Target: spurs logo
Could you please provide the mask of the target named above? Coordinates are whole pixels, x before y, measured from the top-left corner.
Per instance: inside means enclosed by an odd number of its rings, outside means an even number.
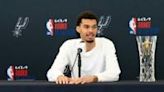
[[[103,31],[105,27],[106,29],[109,25],[111,21],[111,16],[107,16],[106,18],[103,16],[101,16],[99,21],[98,24],[98,28],[97,35],[99,36],[103,35]]]
[[[22,29],[25,29],[27,26],[29,22],[29,17],[25,17],[23,20],[22,17],[19,17],[17,22],[15,26],[15,30],[13,32],[13,36],[17,37],[22,36]]]

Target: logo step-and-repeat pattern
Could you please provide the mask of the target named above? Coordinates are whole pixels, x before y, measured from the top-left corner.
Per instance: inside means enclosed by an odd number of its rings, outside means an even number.
[[[164,62],[162,54],[163,48],[163,27],[164,13],[161,12],[164,7],[164,1],[159,2],[154,0],[152,0],[145,2],[138,0],[134,2],[130,0],[116,2],[115,0],[93,1],[75,0],[77,1],[67,1],[63,2],[59,0],[57,4],[56,1],[48,1],[44,0],[41,2],[38,0],[25,0],[27,1],[18,0],[17,2],[13,1],[8,2],[4,0],[0,0],[0,9],[1,13],[0,20],[1,23],[0,28],[1,39],[0,52],[0,80],[46,80],[46,73],[52,64],[59,50],[59,48],[66,39],[75,38],[79,36],[76,32],[75,28],[77,16],[83,11],[88,10],[92,11],[97,14],[99,18],[97,36],[104,36],[110,39],[115,43],[116,51],[121,69],[121,74],[120,79],[131,80],[139,80],[135,77],[139,76],[141,81],[149,81],[161,79],[164,79],[163,68]],[[158,38],[157,45],[155,43],[153,39],[155,39]],[[156,67],[147,62],[155,63]],[[138,70],[138,66],[145,66]],[[128,37],[132,35],[138,38]],[[156,48],[155,58],[154,56],[153,58],[155,50],[155,46]],[[148,36],[159,36],[154,38]],[[35,2],[40,2],[37,6]],[[138,59],[138,51],[140,57]],[[136,43],[134,40],[137,40],[137,45]],[[155,67],[156,71],[152,69]],[[141,36],[147,36],[145,37],[139,37]]]

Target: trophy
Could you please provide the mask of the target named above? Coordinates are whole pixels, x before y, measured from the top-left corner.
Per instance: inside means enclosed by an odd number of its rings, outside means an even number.
[[[155,50],[156,46],[157,36],[136,36],[136,38],[138,46],[139,55],[140,65],[140,79],[139,79],[140,81],[149,82],[155,81],[155,69],[154,71],[155,67],[154,69],[155,57],[154,59],[155,55]]]
[[[152,28],[151,25],[151,19],[150,17],[146,18],[147,17],[138,18],[134,17],[130,20],[129,25],[130,29],[131,27],[130,34],[132,34],[136,36],[137,45],[138,45],[139,56],[140,66],[140,70],[139,81],[144,82],[154,82],[156,80],[155,77],[155,65],[154,67],[155,61],[155,53],[157,38],[157,34],[159,31],[159,29],[157,28]]]

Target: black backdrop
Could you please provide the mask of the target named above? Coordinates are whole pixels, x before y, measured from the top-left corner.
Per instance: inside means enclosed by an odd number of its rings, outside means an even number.
[[[6,80],[6,69],[11,65],[28,65],[31,75],[35,76],[36,80],[46,80],[46,75],[45,77],[47,71],[50,67],[58,51],[58,49],[61,45],[66,39],[72,38],[75,36],[50,36],[46,35],[46,22],[51,18],[68,18],[69,28],[75,29],[75,24],[76,16],[82,11],[86,10],[90,10],[94,12],[99,16],[105,16],[109,15],[113,18],[108,28],[104,30],[106,37],[111,39],[115,44],[117,51],[118,58],[122,72],[121,76],[121,80],[138,80],[139,70],[139,63],[137,45],[135,37],[129,34],[129,29],[128,25],[130,18],[135,17],[140,17],[144,16],[152,18],[152,26],[156,26],[160,28],[160,32],[158,36],[156,52],[155,63],[155,71],[156,79],[160,80],[164,79],[164,59],[162,58],[162,54],[164,45],[162,42],[164,26],[164,11],[163,13],[164,5],[164,0],[0,0],[0,80]],[[29,17],[29,22],[27,27],[22,32],[22,36],[18,37],[13,36],[12,32],[14,29],[19,17]]]

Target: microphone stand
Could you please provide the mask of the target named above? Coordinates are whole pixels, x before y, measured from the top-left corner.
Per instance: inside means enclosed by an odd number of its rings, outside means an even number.
[[[78,57],[78,77],[81,77],[81,54],[79,54],[83,51],[82,50],[81,48],[78,48],[76,57],[72,67],[71,67],[70,71],[72,72],[72,71]]]
[[[82,50],[80,47],[78,50],[78,55],[77,53],[78,57],[78,76],[81,77],[81,54],[79,54],[83,51]]]
[[[78,76],[81,77],[81,54],[79,52],[78,57]]]

